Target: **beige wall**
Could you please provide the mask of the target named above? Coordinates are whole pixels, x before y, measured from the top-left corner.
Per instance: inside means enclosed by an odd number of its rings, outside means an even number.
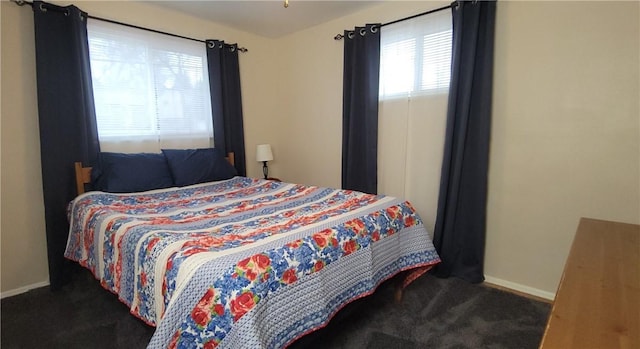
[[[491,278],[549,294],[555,291],[579,217],[584,216],[640,223],[640,197],[639,22],[638,2],[502,2],[498,3],[496,43],[493,126],[489,190],[486,261],[486,275]],[[259,165],[252,161],[257,143],[272,143],[276,160],[270,163],[271,174],[287,181],[336,187],[340,185],[342,76],[342,42],[332,38],[343,29],[372,22],[384,22],[443,5],[435,2],[391,2],[272,41],[184,16],[169,20],[170,13],[145,4],[117,5],[75,2],[80,7],[93,14],[197,37],[217,37],[249,47],[250,53],[241,56],[242,78],[249,175],[260,175]],[[31,11],[2,2],[2,190],[2,292],[47,279],[39,156]]]
[[[42,284],[48,281],[48,274],[41,176],[37,110],[35,90],[36,86],[34,70],[35,62],[33,38],[33,21],[29,22],[33,15],[29,10],[20,8],[12,3],[2,1],[0,5],[1,17],[1,125],[1,162],[0,166],[2,173],[0,186],[1,200],[0,238],[1,242],[0,260],[1,292],[11,290],[37,283]],[[24,40],[28,36],[32,40]]]
[[[42,192],[37,111],[33,14],[30,8],[18,6],[3,0],[1,6],[2,117],[1,152],[1,202],[1,290],[3,294],[32,285],[41,285],[48,282],[48,273]],[[250,49],[247,54],[240,54],[241,74],[244,108],[248,176],[259,176],[262,170],[257,162],[251,160],[255,156],[255,144],[274,142],[271,120],[276,109],[276,92],[272,85],[277,76],[274,70],[265,68],[264,62],[272,62],[276,52],[271,40],[170,11],[144,3],[97,1],[73,1],[74,4],[91,15],[139,25],[201,39],[213,38],[237,43]]]
[[[498,8],[495,59],[495,79],[492,146],[490,164],[486,262],[486,273],[491,276],[554,293],[580,216],[634,223],[640,223],[640,77],[639,73],[640,53],[639,2],[500,2]]]

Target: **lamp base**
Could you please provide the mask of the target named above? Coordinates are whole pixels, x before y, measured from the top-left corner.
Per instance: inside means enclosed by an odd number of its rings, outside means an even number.
[[[268,170],[267,161],[263,161],[263,171],[264,179],[268,179]]]

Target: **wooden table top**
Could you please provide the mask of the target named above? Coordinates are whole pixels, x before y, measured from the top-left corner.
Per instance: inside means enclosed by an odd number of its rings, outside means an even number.
[[[540,348],[640,348],[640,225],[629,224],[582,218],[575,236],[554,303]]]

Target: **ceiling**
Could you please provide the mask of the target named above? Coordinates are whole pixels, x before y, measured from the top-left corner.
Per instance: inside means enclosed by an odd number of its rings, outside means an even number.
[[[361,10],[367,7],[380,3],[380,0],[374,1],[335,1],[289,0],[289,7],[284,9],[284,0],[245,1],[241,0],[231,1],[201,1],[176,0],[172,1],[150,1],[156,5],[185,13],[234,28],[270,38],[276,38],[332,20]]]

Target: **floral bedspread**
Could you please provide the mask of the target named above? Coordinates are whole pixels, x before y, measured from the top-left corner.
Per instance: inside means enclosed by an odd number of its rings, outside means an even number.
[[[344,305],[373,291],[381,282],[403,270],[428,267],[440,261],[417,213],[410,204],[391,197],[364,194],[358,192],[292,184],[240,177],[229,180],[184,187],[129,194],[90,192],[77,197],[69,206],[70,231],[65,256],[89,269],[105,288],[115,293],[134,315],[157,328],[149,346],[153,348],[214,348],[218,347],[275,348],[286,346],[302,335],[324,325]]]

